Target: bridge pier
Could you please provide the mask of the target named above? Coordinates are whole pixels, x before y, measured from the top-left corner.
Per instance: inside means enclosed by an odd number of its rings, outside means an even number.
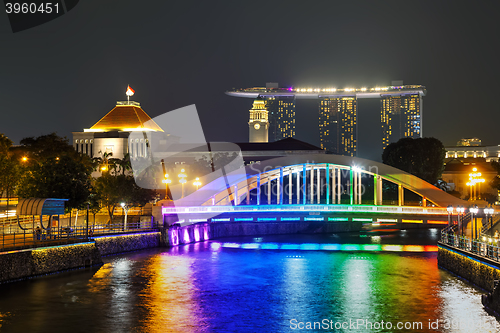
[[[260,186],[261,188],[261,177],[260,175],[261,174],[257,175],[257,205],[260,205],[261,190]]]
[[[340,204],[341,204],[342,185],[341,170],[340,168],[339,168],[337,168],[337,178],[338,182],[337,189],[337,203]]]
[[[398,206],[403,206],[404,204],[404,189],[401,184],[398,184]]]
[[[326,182],[326,203],[327,205],[330,204],[330,165],[328,164],[326,164],[326,170],[325,168],[326,174],[325,172]]]
[[[314,204],[314,167],[315,166],[311,165],[310,174],[310,204]]]
[[[307,168],[306,164],[303,164],[303,168],[302,177],[303,179],[302,184],[303,182],[302,191],[302,204],[305,205],[306,203],[306,184]]]
[[[321,184],[321,179],[320,175],[321,169],[319,166],[316,170],[317,174],[317,184],[316,188],[317,200],[316,198],[317,204],[320,204],[320,199],[322,191]]]
[[[375,188],[374,199],[375,197],[374,204],[377,205],[382,205],[383,201],[382,190],[383,190],[382,183],[382,178],[378,175],[374,175]]]

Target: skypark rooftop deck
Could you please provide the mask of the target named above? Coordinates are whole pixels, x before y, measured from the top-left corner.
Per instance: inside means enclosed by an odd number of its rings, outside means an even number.
[[[379,98],[382,96],[398,96],[412,94],[418,94],[422,96],[426,96],[426,90],[425,86],[419,85],[403,85],[399,86],[391,86],[367,88],[366,87],[358,88],[351,87],[343,88],[335,88],[331,87],[325,88],[312,88],[308,87],[290,88],[271,88],[259,87],[235,89],[226,92],[226,94],[231,96],[248,98],[267,97],[293,97],[301,99],[335,98],[342,97],[371,98]]]

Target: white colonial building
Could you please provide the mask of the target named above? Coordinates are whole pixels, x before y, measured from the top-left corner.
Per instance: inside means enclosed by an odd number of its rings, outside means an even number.
[[[76,151],[87,155],[91,157],[103,157],[103,153],[112,153],[112,158],[121,159],[129,152],[131,158],[147,157],[148,153],[148,142],[147,138],[133,138],[134,142],[128,142],[130,133],[135,132],[164,132],[144,111],[137,102],[129,101],[119,101],[113,109],[89,129],[86,129],[82,132],[73,132],[73,145]]]

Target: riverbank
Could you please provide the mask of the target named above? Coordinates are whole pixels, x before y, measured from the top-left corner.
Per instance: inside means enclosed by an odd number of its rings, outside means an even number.
[[[97,265],[102,265],[102,256],[151,248],[166,246],[166,242],[165,231],[151,232],[119,235],[103,236],[96,237],[88,242],[54,246],[32,249],[26,249],[15,251],[11,251],[0,253],[0,283],[6,283],[15,281],[73,269],[77,269]]]
[[[500,313],[500,289],[495,285],[495,281],[500,281],[500,263],[464,250],[458,249],[439,242],[438,245],[438,266],[447,270],[453,273],[467,281],[489,292],[489,295],[484,295],[483,300],[483,305],[493,312],[498,316]]]

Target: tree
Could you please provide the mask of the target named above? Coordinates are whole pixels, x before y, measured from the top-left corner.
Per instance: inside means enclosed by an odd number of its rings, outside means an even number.
[[[58,136],[54,133],[50,133],[52,134],[40,136],[36,138],[32,137],[21,140],[21,147],[19,148],[29,159],[25,162],[25,170],[22,175],[17,191],[19,196],[25,198],[33,197],[50,198],[64,198],[69,200],[66,204],[66,209],[78,208],[77,209],[86,207],[90,194],[91,184],[92,162],[88,156],[77,153],[67,139]]]
[[[20,178],[22,168],[18,161],[11,156],[7,155],[0,154],[0,197],[4,194],[8,197],[12,196],[14,193]]]
[[[88,163],[84,163],[80,159],[62,155],[61,157],[44,159],[40,161],[34,161],[28,166],[21,179],[17,192],[20,197],[27,198],[33,197],[44,198],[64,198],[69,200],[65,205],[67,209],[77,208],[78,209],[85,208],[89,198],[91,185],[91,176],[92,169]]]
[[[5,136],[6,135],[0,133],[0,196],[5,195],[9,198],[13,194],[16,187],[19,181],[20,176],[21,172],[21,166],[13,153],[9,151],[12,145],[12,141]]]
[[[92,163],[94,171],[101,171],[102,173],[107,172],[111,169],[114,169],[113,159],[111,157],[113,153],[111,152],[105,152],[102,154],[102,158],[101,156],[92,158]],[[103,152],[99,151],[99,155]]]
[[[438,139],[432,138],[401,138],[398,142],[389,144],[385,149],[382,155],[383,163],[400,169],[416,176],[432,184],[436,184],[441,177],[444,167],[445,149],[442,143]]]
[[[127,152],[124,157],[121,159],[110,159],[111,163],[114,167],[113,168],[115,174],[119,172],[123,175],[128,171],[132,169],[129,152],[128,154]]]
[[[40,137],[31,137],[25,138],[20,141],[22,148],[27,154],[29,156],[37,160],[49,158],[54,158],[59,157],[63,155],[68,155],[72,156],[79,155],[75,150],[72,145],[70,145],[66,137],[60,137],[55,133],[51,133],[51,134],[39,136]]]
[[[0,133],[0,198],[3,194],[7,196],[7,200],[11,195],[13,195],[19,181],[21,174],[22,168],[16,155],[10,150],[12,146],[12,141],[7,137],[4,134]]]
[[[500,162],[496,161],[491,161],[491,165],[493,169],[497,172],[497,175],[491,180],[490,185],[491,187],[500,191]],[[493,201],[492,199],[491,199],[494,203],[496,200]]]
[[[7,155],[11,146],[12,146],[12,141],[2,133],[0,133],[0,155]]]
[[[156,192],[152,190],[142,188],[136,185],[134,178],[131,176],[122,174],[114,175],[106,173],[95,180],[95,192],[99,197],[103,206],[107,208],[109,217],[109,221],[112,221],[114,210],[122,201],[128,205],[133,205],[142,206],[154,199]]]

